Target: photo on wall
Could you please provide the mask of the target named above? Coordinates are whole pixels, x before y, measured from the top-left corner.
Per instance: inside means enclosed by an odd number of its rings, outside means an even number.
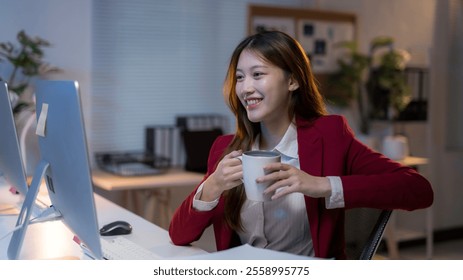
[[[354,24],[347,22],[333,22],[321,20],[299,20],[297,24],[298,35],[297,37],[302,46],[311,60],[312,65],[315,73],[325,73],[334,72],[337,68],[337,60],[341,54],[341,51],[335,48],[335,44],[344,41],[350,41],[354,40]]]
[[[271,17],[257,16],[253,18],[252,25],[252,33],[256,33],[264,31],[269,31],[273,30],[280,31],[284,32],[293,37],[296,37],[295,27],[295,23],[293,18],[289,17],[288,18],[284,17]]]
[[[356,41],[356,15],[351,13],[343,13],[335,11],[308,9],[252,4],[248,5],[248,24],[247,29],[249,35],[265,30],[278,30],[284,32],[298,40],[309,58],[314,73],[321,88],[328,88],[330,81],[330,77],[339,70],[338,60],[345,55],[346,49],[336,47],[338,43],[346,41]]]

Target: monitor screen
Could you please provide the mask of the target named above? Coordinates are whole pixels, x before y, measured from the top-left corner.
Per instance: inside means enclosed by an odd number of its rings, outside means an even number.
[[[9,186],[13,188],[22,195],[25,196],[28,190],[27,181],[20,148],[10,100],[6,82],[0,82],[0,139],[0,176],[3,176]]]
[[[38,81],[36,85],[36,102],[37,124],[36,132],[38,136],[41,159],[35,171],[31,186],[18,219],[17,227],[23,224],[19,231],[14,232],[8,250],[9,259],[15,259],[19,257],[19,253],[30,216],[30,206],[35,199],[40,181],[45,180],[53,208],[67,226],[90,251],[96,259],[102,259],[101,245],[95,206],[85,131],[80,99],[78,82],[73,81]]]

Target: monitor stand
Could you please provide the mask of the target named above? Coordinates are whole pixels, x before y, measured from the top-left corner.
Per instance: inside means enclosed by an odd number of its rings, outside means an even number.
[[[28,226],[31,222],[30,218],[33,211],[42,180],[49,167],[49,163],[41,159],[35,171],[31,185],[27,193],[23,204],[12,236],[9,244],[7,254],[9,259],[18,259],[24,239]],[[59,213],[55,213],[54,219],[60,215]],[[47,220],[41,220],[46,222]]]

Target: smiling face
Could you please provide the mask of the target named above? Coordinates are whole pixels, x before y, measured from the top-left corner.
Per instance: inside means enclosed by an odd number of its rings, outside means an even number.
[[[255,53],[250,51],[244,50],[240,55],[237,66],[236,75],[236,93],[241,103],[246,109],[248,119],[252,122],[261,122],[267,126],[273,126],[282,123],[288,123],[288,111],[291,94],[298,87],[291,77],[280,68],[265,61]]]

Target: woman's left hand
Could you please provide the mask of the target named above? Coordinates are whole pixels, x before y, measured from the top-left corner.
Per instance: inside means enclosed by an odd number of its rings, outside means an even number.
[[[291,165],[280,163],[271,163],[264,168],[265,172],[270,173],[257,179],[257,183],[271,182],[276,181],[266,189],[264,193],[266,194],[273,193],[272,199],[274,200],[290,193],[297,192],[303,193],[305,195],[316,198],[323,197],[327,197],[331,195],[331,186],[328,178],[313,176]],[[278,189],[278,192],[274,192]]]

